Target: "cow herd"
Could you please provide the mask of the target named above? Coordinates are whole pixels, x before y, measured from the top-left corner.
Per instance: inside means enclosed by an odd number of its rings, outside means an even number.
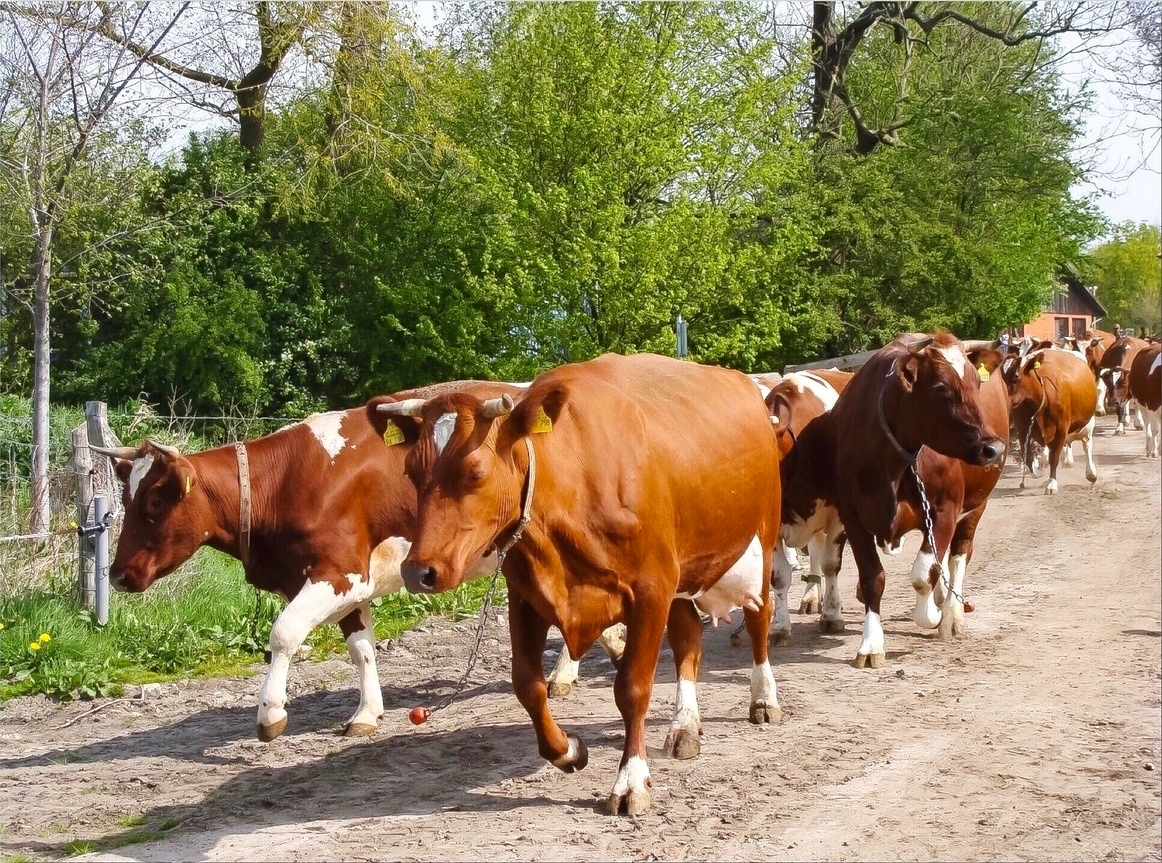
[[[681,759],[700,753],[701,721],[696,695],[704,626],[741,609],[752,652],[750,722],[777,723],[781,715],[767,647],[790,638],[788,589],[804,548],[810,558],[801,613],[817,613],[826,632],[844,628],[839,576],[844,548],[850,545],[864,617],[855,666],[877,668],[886,660],[880,605],[885,577],[879,553],[898,553],[903,535],[919,529],[922,540],[912,571],[915,623],[950,638],[963,632],[965,576],[979,522],[1015,438],[1026,470],[1049,461],[1048,494],[1057,491],[1057,464],[1076,439],[1083,445],[1089,482],[1098,479],[1092,452],[1094,415],[1103,409],[1099,383],[1109,392],[1123,430],[1131,410],[1146,411],[1147,455],[1157,456],[1162,387],[1158,344],[1090,335],[1062,347],[1046,343],[966,342],[944,333],[905,334],[877,352],[858,370],[756,375],[648,354],[604,356],[551,369],[525,385],[461,380],[380,396],[355,409],[314,415],[265,437],[189,454],[153,442],[105,450],[123,484],[124,520],[109,578],[117,589],[141,592],[207,545],[241,560],[249,583],[288,600],[270,634],[271,660],[258,697],[257,736],[271,742],[288,727],[287,679],[293,655],[314,627],[333,621],[341,628],[360,681],[360,703],[343,731],[351,737],[372,734],[384,710],[371,617],[371,599],[403,588],[420,594],[450,590],[471,579],[502,570],[508,586],[513,690],[532,722],[541,756],[566,773],[587,766],[587,744],[554,721],[548,697],[566,692],[577,677],[577,660],[599,641],[617,664],[613,695],[625,727],[624,751],[605,806],[608,813],[640,814],[651,805],[645,719],[664,635],[672,648],[678,687],[664,751]],[[552,675],[544,676],[543,654],[553,626],[565,644]]]

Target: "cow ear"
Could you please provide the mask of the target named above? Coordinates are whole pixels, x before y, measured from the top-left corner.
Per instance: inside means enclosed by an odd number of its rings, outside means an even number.
[[[990,348],[980,348],[968,351],[968,357],[970,361],[979,374],[982,369],[990,375],[998,369],[1004,359],[1004,355],[998,350]],[[984,378],[983,374],[979,376]]]
[[[498,447],[498,451],[504,446],[515,444],[520,438],[533,434],[551,434],[555,425],[561,416],[568,397],[564,389],[558,386],[542,391],[528,394],[519,401],[504,421]]]
[[[365,409],[370,424],[389,446],[401,443],[413,444],[419,436],[423,423],[422,418],[417,416],[395,415],[389,416],[379,411],[379,406],[396,402],[400,400],[390,395],[375,396],[367,402]]]
[[[133,460],[118,459],[114,459],[113,462],[115,474],[122,483],[127,483],[131,474],[133,465]]]
[[[920,364],[920,360],[918,356],[914,355],[909,355],[898,364],[896,374],[905,392],[911,393],[918,379]]]

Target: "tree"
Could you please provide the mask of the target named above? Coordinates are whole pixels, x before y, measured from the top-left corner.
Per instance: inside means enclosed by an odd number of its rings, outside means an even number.
[[[75,182],[93,140],[112,115],[126,89],[136,80],[144,61],[124,50],[104,50],[91,31],[67,26],[61,21],[66,15],[96,21],[108,14],[99,4],[68,4],[38,7],[30,11],[10,6],[5,10],[0,59],[4,68],[4,91],[0,99],[5,130],[4,181],[6,189],[28,217],[29,265],[22,282],[30,291],[34,341],[33,381],[32,514],[30,529],[35,534],[46,530],[49,522],[48,475],[48,415],[50,388],[50,300],[55,239],[59,221],[66,217],[82,191]],[[161,31],[159,41],[180,18],[187,6],[182,4]]]
[[[1124,223],[1116,227],[1112,239],[1096,247],[1084,260],[1085,281],[1097,286],[1097,297],[1108,311],[1104,325],[1111,328],[1116,321],[1131,332],[1143,326],[1152,334],[1162,333],[1162,259],[1162,229],[1157,225]]]

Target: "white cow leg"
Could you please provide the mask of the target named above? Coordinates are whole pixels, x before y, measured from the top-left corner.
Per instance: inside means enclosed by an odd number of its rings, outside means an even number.
[[[941,619],[941,611],[937,604],[935,593],[929,579],[930,573],[936,562],[935,554],[921,546],[913,565],[911,579],[916,596],[913,618],[917,626],[924,629],[934,629],[939,626]]]
[[[619,769],[614,785],[606,803],[606,813],[615,815],[622,811],[631,816],[640,814],[648,809],[650,804],[650,789],[652,784],[648,764],[644,757],[636,755],[629,757],[625,764]]]
[[[1092,417],[1083,431],[1081,441],[1086,462],[1086,469],[1085,474],[1087,479],[1091,484],[1097,481],[1097,473],[1096,466],[1093,459],[1093,437],[1096,421]]]
[[[1072,467],[1074,463],[1074,457],[1072,443],[1067,443],[1063,449],[1061,464],[1067,467]]]
[[[791,623],[789,615],[788,596],[792,576],[793,568],[785,552],[792,551],[780,540],[775,549],[773,559],[772,585],[774,601],[773,618],[770,643],[777,645],[789,643],[791,636]],[[813,569],[816,564],[812,554],[811,563]]]
[[[1162,410],[1147,412],[1146,437],[1146,456],[1149,458],[1155,458],[1159,457],[1159,438],[1162,433]]]
[[[777,688],[772,670],[768,660],[760,663],[752,663],[750,720],[752,724],[768,724],[775,725],[780,723],[782,716],[777,697]]]
[[[842,600],[839,588],[838,575],[840,570],[843,546],[843,540],[829,533],[817,544],[825,585],[820,622],[820,630],[825,633],[842,633],[845,629]],[[813,560],[816,554],[813,550],[812,554]],[[834,533],[840,533],[841,528]]]
[[[670,727],[664,746],[665,750],[677,759],[686,759],[696,757],[700,751],[701,721],[697,702],[695,681],[679,678],[677,684],[677,689],[674,710]]]
[[[382,695],[375,656],[375,641],[372,626],[369,603],[364,603],[357,611],[362,626],[345,637],[351,660],[357,671],[360,682],[360,702],[355,713],[345,726],[343,734],[349,737],[369,736],[375,732],[384,710]]]
[[[939,637],[943,640],[949,640],[963,635],[965,630],[964,622],[963,585],[967,562],[967,554],[956,554],[949,557],[945,572],[951,584],[951,590],[944,589],[944,600],[941,607],[942,616],[939,625]]]
[[[563,643],[556,663],[548,678],[548,697],[561,697],[570,693],[579,676],[579,661],[572,658],[567,646]]]
[[[291,602],[284,608],[273,625],[270,636],[271,661],[260,691],[256,728],[258,739],[264,742],[272,741],[283,733],[287,724],[287,683],[291,659],[311,631],[326,620],[337,619],[368,598],[365,594],[370,592],[366,581],[362,581],[348,594],[338,597],[329,583],[308,582]],[[364,595],[352,596],[360,584],[364,589]]]
[[[885,661],[884,636],[880,615],[869,610],[865,614],[862,637],[859,647],[857,648],[856,667],[866,667],[877,668],[883,666]]]
[[[1104,380],[1100,377],[1096,378],[1097,400],[1095,411],[1095,416],[1104,416],[1106,413],[1105,403],[1106,405],[1107,388]]]
[[[1136,430],[1142,430],[1145,428],[1145,424],[1142,411],[1140,407],[1137,403],[1133,403],[1131,409],[1133,416],[1133,425]]]

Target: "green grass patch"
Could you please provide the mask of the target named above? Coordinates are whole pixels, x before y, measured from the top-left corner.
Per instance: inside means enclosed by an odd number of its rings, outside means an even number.
[[[0,701],[17,695],[41,693],[62,701],[122,694],[124,685],[192,678],[254,675],[268,645],[270,627],[286,603],[270,593],[257,593],[244,579],[238,561],[204,548],[176,573],[154,585],[143,594],[111,594],[109,623],[99,627],[91,612],[78,606],[72,584],[63,578],[50,579],[44,588],[0,597]],[[435,615],[461,619],[478,613],[490,580],[485,578],[440,595],[413,595],[404,591],[372,601],[376,639],[392,638]],[[314,660],[346,653],[346,644],[336,624],[318,627],[306,640]],[[496,603],[505,602],[503,583],[498,587]]]

